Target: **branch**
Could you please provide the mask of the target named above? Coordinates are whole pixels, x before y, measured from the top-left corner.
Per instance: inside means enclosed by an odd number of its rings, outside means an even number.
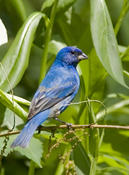
[[[129,126],[112,125],[105,125],[93,124],[90,124],[86,125],[71,125],[70,128],[73,129],[80,129],[91,128],[89,129],[98,128],[103,128],[112,129],[116,129],[129,130]],[[66,125],[61,125],[57,126],[41,126],[40,131],[51,131],[51,132],[56,130],[59,129],[66,129],[69,127]],[[19,131],[10,131],[12,132],[8,132],[6,133],[0,134],[0,137],[11,135],[19,134],[21,132]]]

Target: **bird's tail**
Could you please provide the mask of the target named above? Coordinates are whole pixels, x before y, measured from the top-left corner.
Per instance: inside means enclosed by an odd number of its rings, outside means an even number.
[[[49,112],[47,109],[46,111],[44,111],[36,115],[31,119],[30,119],[24,127],[21,132],[18,136],[13,142],[11,146],[12,148],[18,146],[23,147],[23,148],[28,146],[31,139],[33,135],[35,130],[36,130],[39,125],[40,125],[48,118]]]

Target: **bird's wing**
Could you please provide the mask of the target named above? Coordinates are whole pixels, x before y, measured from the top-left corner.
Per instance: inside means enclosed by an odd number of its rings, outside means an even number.
[[[63,85],[52,88],[45,88],[44,86],[40,86],[38,90],[38,95],[34,98],[32,100],[29,112],[28,119],[30,119],[34,116],[41,111],[43,111],[52,107],[58,103],[63,100],[67,97],[71,95],[75,92],[77,87],[76,83],[72,82],[74,83],[68,82],[70,83],[66,82],[68,83],[64,83]]]

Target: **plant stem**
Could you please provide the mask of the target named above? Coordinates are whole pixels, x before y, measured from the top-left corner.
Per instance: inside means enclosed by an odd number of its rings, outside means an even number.
[[[28,175],[34,175],[35,173],[35,164],[31,159],[29,170]]]
[[[64,164],[62,160],[59,161],[61,162],[59,162],[56,170],[55,175],[59,175],[63,174],[64,170]]]
[[[65,168],[65,164],[69,161],[70,154],[68,154],[70,149],[71,149],[70,145],[69,145],[65,148],[64,153],[62,157],[65,157],[65,161],[61,159],[58,164],[55,174],[55,175],[59,175],[63,174]],[[67,155],[67,156],[66,157],[66,155]]]
[[[5,171],[3,167],[1,167],[0,171],[0,175],[5,175]]]
[[[129,9],[129,1],[128,0],[124,0],[122,9],[120,13],[120,15],[115,26],[114,32],[115,30],[115,35],[117,35],[123,20],[123,19],[127,13]]]
[[[39,82],[41,82],[45,75],[46,71],[46,65],[48,53],[48,45],[51,38],[52,30],[53,26],[56,13],[57,6],[58,2],[58,0],[55,0],[54,5],[53,5],[50,17],[50,21],[47,27],[45,37],[45,43],[42,57],[41,61],[40,76]]]
[[[91,160],[90,173],[88,174],[92,175],[95,175],[96,173],[96,169],[98,156],[99,150],[99,130],[98,128],[96,129],[90,130],[89,133],[90,134],[89,141],[89,148],[91,149],[89,149],[91,156]],[[92,106],[89,102],[88,106],[89,108],[89,117],[90,117],[89,119],[90,123],[96,123],[96,117],[93,110]]]
[[[93,157],[91,161],[90,171],[89,175],[95,175],[96,173],[95,174],[96,170],[96,164],[97,162],[95,158]]]

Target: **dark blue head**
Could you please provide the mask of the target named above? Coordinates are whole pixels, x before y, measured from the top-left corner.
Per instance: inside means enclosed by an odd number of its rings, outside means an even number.
[[[66,65],[70,65],[77,66],[77,65],[80,61],[88,58],[87,55],[86,55],[79,49],[75,47],[71,46],[67,47],[65,47],[59,51],[56,57],[56,59],[61,61],[62,62],[68,64]]]

